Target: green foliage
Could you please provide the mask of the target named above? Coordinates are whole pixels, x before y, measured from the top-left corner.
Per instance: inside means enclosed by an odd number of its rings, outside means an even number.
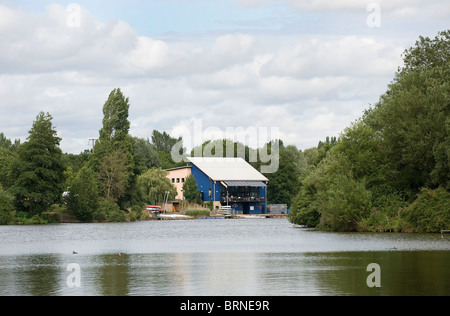
[[[308,184],[304,183],[300,190],[299,194],[294,198],[289,215],[289,220],[293,223],[310,227],[316,227],[320,224],[321,212],[317,202],[315,204],[315,192],[314,188],[310,187]]]
[[[377,116],[379,128],[387,150],[387,155],[390,160],[391,168],[397,172],[396,188],[407,191],[412,198],[421,186],[448,186],[448,156],[446,152],[446,146],[449,136],[447,128],[447,120],[450,115],[450,96],[448,92],[450,88],[450,69],[449,74],[440,84],[441,79],[433,78],[432,70],[419,73],[408,73],[399,78],[397,83],[391,86],[391,90],[383,96],[374,115]]]
[[[61,222],[61,214],[57,212],[43,212],[40,216],[40,217],[45,224],[56,224]]]
[[[434,190],[423,188],[417,198],[406,210],[404,216],[408,228],[413,231],[423,233],[438,233],[442,230],[446,230],[450,229],[450,192],[449,192],[443,188],[434,189]]]
[[[106,154],[105,154],[98,167],[98,180],[100,184],[100,193],[104,198],[113,200],[115,203],[125,194],[128,184],[129,178],[128,161],[126,153],[123,150],[119,149]]]
[[[172,149],[177,145],[181,144],[180,149],[180,154],[182,154],[181,150],[185,150],[182,145],[182,137],[176,138],[171,137],[168,133],[164,132],[160,132],[155,129],[152,134],[152,147],[156,155],[156,161],[158,162],[158,166],[164,169],[168,169],[177,167],[185,165],[183,161],[176,163],[172,158]]]
[[[129,216],[130,221],[134,222],[135,221],[142,219],[144,215],[143,208],[145,207],[137,205],[133,205],[131,208],[131,210]]]
[[[64,190],[64,174],[65,168],[62,157],[62,152],[59,146],[61,138],[57,137],[57,133],[53,128],[51,115],[41,112],[37,117],[30,132],[26,142],[17,149],[17,156],[12,165],[11,175],[15,182],[11,190],[15,196],[17,208],[28,212],[39,214],[46,211],[52,204],[60,202],[62,194]]]
[[[201,202],[200,195],[200,191],[198,190],[196,181],[193,175],[190,175],[186,177],[185,182],[183,185],[183,194],[185,199],[190,203],[195,203],[200,204]]]
[[[319,143],[317,147],[318,151],[318,154],[315,161],[314,160],[314,165],[317,165],[321,160],[325,158],[327,154],[337,143],[337,138],[335,137],[331,137],[327,136],[325,142],[319,141]]]
[[[96,210],[94,214],[94,220],[96,220],[102,222],[122,222],[126,221],[126,217],[125,212],[121,210],[117,203],[107,199],[104,199],[99,202],[99,206]]]
[[[337,152],[337,150],[331,150],[329,154],[319,164],[303,181],[303,187],[298,195],[294,200],[294,204],[291,210],[290,219],[293,223],[303,225],[314,226],[318,225],[324,229],[336,231],[354,231],[358,229],[359,222],[367,215],[370,210],[371,204],[371,193],[367,190],[364,182],[356,180],[353,176],[348,158],[344,155]]]
[[[169,154],[171,154],[172,149],[178,142],[182,141],[181,137],[177,139],[170,136],[170,135],[165,132],[162,133],[156,130],[154,130],[152,134],[152,143],[155,151],[164,153]]]
[[[2,133],[0,133],[0,183],[6,190],[13,185],[15,179],[12,178],[11,173],[12,164],[16,158],[16,151],[20,144],[20,140],[16,140],[13,142],[9,139]]]
[[[52,126],[50,114],[40,113],[35,122],[26,143],[22,144],[17,140],[13,142],[0,133],[0,183],[13,197],[13,205],[19,212],[18,223],[40,223],[46,221],[53,221],[51,214],[51,205],[61,203],[63,190],[71,191],[69,211],[82,221],[105,220],[107,215],[111,219],[111,212],[106,212],[106,204],[110,203],[111,210],[115,210],[117,205],[124,209],[143,202],[142,189],[138,184],[138,177],[146,173],[149,168],[157,168],[163,166],[167,168],[176,166],[170,155],[172,146],[182,139],[173,138],[164,132],[153,131],[152,144],[149,139],[134,138],[129,135],[130,123],[128,119],[129,111],[129,99],[125,97],[120,89],[113,89],[103,107],[103,126],[99,132],[100,136],[93,149],[77,155],[61,153],[59,146],[60,140]],[[170,191],[169,199],[175,198],[176,190],[165,177],[159,174],[159,184],[153,183],[151,187],[147,185],[147,197],[157,202],[162,200],[166,191]],[[103,208],[99,211],[96,195],[110,202],[103,202]],[[123,219],[123,212],[113,212],[115,220]],[[132,212],[130,218],[140,218],[140,212]]]
[[[147,169],[157,167],[159,166],[159,162],[157,152],[153,149],[153,145],[148,139],[133,137],[134,145],[134,160],[135,168],[137,168],[137,173],[141,174],[145,172]]]
[[[406,51],[404,55],[405,65],[396,75],[388,90],[374,107],[366,111],[363,117],[348,127],[336,142],[332,139],[320,143],[316,162],[302,181],[302,186],[294,201],[289,218],[294,223],[341,231],[402,231],[435,232],[448,228],[450,224],[449,212],[450,162],[450,31],[442,32],[433,40],[421,37],[414,47]],[[311,162],[311,151],[305,152],[306,156]]]
[[[100,186],[100,195],[106,199],[111,199],[115,202],[124,202],[122,199],[127,196],[131,197],[136,176],[134,151],[135,149],[135,142],[129,134],[130,123],[128,119],[129,111],[129,99],[125,97],[120,89],[113,89],[103,107],[103,125],[100,131],[100,136],[99,140],[95,145],[93,154],[90,158],[90,164],[97,173]]]
[[[112,91],[109,96],[103,107],[103,112],[104,116],[103,121],[103,126],[100,132],[100,142],[120,143],[125,141],[128,135],[130,124],[128,119],[129,113],[129,99],[125,97],[119,88]]]
[[[440,186],[449,188],[450,166],[449,147],[450,143],[450,66],[450,31],[440,33],[434,40],[421,37],[415,46],[405,52],[405,65],[397,74],[393,82],[386,93],[382,96],[369,116],[367,122],[381,135],[391,167],[396,173],[396,180],[392,182],[398,190],[407,193],[410,198],[414,198],[420,188],[425,186],[436,188]]]
[[[4,191],[3,190],[2,186],[0,184],[0,225],[7,225],[13,222],[14,218],[13,209],[13,196]]]
[[[329,187],[319,195],[320,204],[323,208],[320,226],[335,231],[357,231],[360,221],[367,216],[371,206],[371,194],[366,188],[364,183],[355,180],[345,175],[341,175],[334,178]]]
[[[406,50],[404,54],[404,65],[399,74],[410,72],[419,71],[423,69],[428,69],[436,67],[448,67],[449,56],[450,52],[450,30],[446,30],[438,33],[438,35],[433,39],[420,36],[419,39],[414,46]]]
[[[172,155],[169,153],[158,151],[156,154],[158,162],[159,167],[163,169],[168,169],[175,168],[184,164],[184,162],[179,163],[175,163],[172,158]]]
[[[207,201],[209,202],[204,202],[204,207],[206,207],[211,211],[213,210],[214,206],[214,202],[212,201]]]
[[[252,160],[257,160],[257,151],[240,142],[236,142],[230,139],[220,139],[216,140],[206,140],[203,144],[192,149],[190,154],[194,157],[240,157],[249,162]],[[261,162],[257,162],[255,167],[258,168],[260,163]]]
[[[120,210],[120,206],[119,209],[114,209],[116,210],[110,211],[107,215],[107,222],[117,222],[115,223],[126,222],[127,220],[126,215],[124,211]]]
[[[145,173],[139,176],[137,180],[137,185],[142,195],[146,202],[153,204],[159,204],[163,203],[167,192],[169,192],[169,196],[168,199],[170,200],[175,198],[177,194],[176,188],[172,185],[169,179],[167,178],[168,172],[162,169],[152,168]]]
[[[393,193],[391,194],[377,195],[372,204],[372,209],[368,217],[364,218],[360,223],[360,230],[363,231],[388,232],[402,232],[405,228],[405,222],[402,217],[402,214],[408,205],[400,195]]]
[[[3,132],[1,132],[0,135],[0,148],[3,148],[9,150],[13,152],[20,146],[20,140],[18,139],[13,142],[5,136]]]
[[[14,154],[12,151],[2,147],[0,147],[0,185],[2,185],[6,188],[10,186],[12,181],[11,177],[10,176],[10,172],[13,162],[15,158]]]
[[[306,161],[298,161],[303,158],[301,152],[291,146],[286,147],[281,144],[279,154],[279,167],[277,171],[273,173],[265,174],[265,175],[269,180],[269,185],[267,189],[267,198],[270,204],[286,204],[290,207],[293,199],[298,192],[299,188],[299,178],[305,167],[302,163],[306,163]]]
[[[323,148],[324,147],[328,147],[328,149],[327,151],[333,147],[337,144],[337,138],[335,137],[331,137],[327,136],[325,141],[319,141],[318,148],[319,150]]]
[[[355,178],[364,179],[369,187],[374,187],[386,182],[388,164],[385,151],[383,153],[383,141],[380,135],[371,127],[362,120],[358,120],[349,127],[345,129],[344,133],[342,134],[336,147],[336,151],[344,154],[348,159]]]
[[[287,145],[289,146],[285,146],[281,147],[280,153],[283,152],[283,154],[286,154],[286,158],[291,158],[293,165],[294,163],[293,170],[295,175],[297,179],[298,180],[304,173],[308,168],[309,164],[306,157],[304,152],[300,150],[295,146],[291,145]]]
[[[93,220],[94,213],[98,207],[99,203],[98,187],[95,174],[89,167],[85,166],[79,171],[71,182],[67,199],[67,205],[70,212],[78,219],[84,222],[89,222]]]
[[[317,147],[312,147],[314,148],[310,148],[303,151],[304,156],[305,160],[306,158],[307,166],[311,166],[316,165],[320,161],[319,156],[319,151]]]

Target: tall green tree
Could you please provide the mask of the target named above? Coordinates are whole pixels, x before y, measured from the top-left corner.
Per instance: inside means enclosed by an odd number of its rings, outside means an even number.
[[[142,174],[143,173],[150,168],[157,167],[159,166],[159,162],[157,154],[153,147],[151,143],[148,139],[133,137],[134,147],[134,159],[135,169],[138,174]]]
[[[363,179],[367,186],[379,194],[390,193],[393,191],[392,184],[397,174],[391,170],[389,162],[389,156],[381,134],[376,132],[373,128],[362,119],[356,121],[344,130],[335,148],[336,152],[343,154],[348,158],[354,177],[358,179]]]
[[[84,222],[89,222],[93,220],[93,215],[99,205],[99,200],[98,187],[95,174],[88,166],[85,166],[79,170],[74,178],[70,183],[69,194],[67,198],[67,205],[69,210],[80,220]]]
[[[65,168],[62,157],[62,152],[59,146],[61,139],[57,135],[52,123],[52,116],[48,113],[41,112],[36,118],[30,131],[26,142],[21,145],[17,151],[17,159],[13,162],[12,169],[12,178],[16,180],[11,190],[15,196],[17,209],[28,211],[33,214],[39,214],[49,209],[52,204],[61,202],[62,196],[64,189],[64,174]]]
[[[450,92],[450,31],[444,31],[433,39],[421,37],[415,46],[405,51],[404,58],[405,65],[396,75],[388,90],[380,99],[373,110],[368,113],[366,120],[375,131],[381,134],[393,170],[397,172],[395,184],[397,189],[405,191],[411,198],[415,198],[420,188],[425,186],[435,188],[442,186],[450,189],[450,157],[449,153],[450,137]]]
[[[109,96],[103,107],[103,112],[104,116],[103,121],[103,126],[100,132],[100,142],[110,142],[114,144],[120,144],[126,141],[130,127],[130,123],[128,119],[129,113],[129,98],[124,96],[120,88],[117,88],[112,91]]]
[[[196,181],[194,176],[192,174],[188,176],[187,176],[183,185],[183,193],[184,197],[188,202],[200,204],[201,202],[200,196],[200,192],[198,189]]]
[[[127,166],[128,161],[126,155],[122,150],[118,149],[104,156],[98,168],[98,179],[100,183],[100,188],[102,196],[115,202],[116,202],[125,194],[129,179],[129,174]]]
[[[398,70],[387,91],[373,107],[365,112],[364,116],[346,129],[335,144],[302,180],[302,187],[295,199],[290,218],[293,223],[312,225],[334,230],[373,230],[382,231],[388,229],[428,232],[435,232],[445,228],[448,223],[450,177],[450,31],[444,31],[433,39],[421,37],[415,46],[404,52],[404,66]]]
[[[162,133],[156,130],[154,130],[152,134],[152,143],[156,152],[163,152],[169,154],[171,153],[173,146],[182,140],[182,138],[175,138],[171,137],[168,133],[164,132]]]
[[[293,199],[298,193],[300,184],[300,180],[299,180],[301,169],[295,162],[299,155],[297,149],[290,146],[286,147],[281,143],[279,153],[279,167],[277,171],[273,173],[264,174],[269,180],[267,191],[267,198],[269,203],[274,204],[286,204],[290,207]]]
[[[168,133],[164,132],[160,132],[156,130],[154,130],[151,137],[152,141],[152,147],[156,153],[159,166],[163,169],[167,169],[176,167],[184,165],[184,162],[176,163],[172,158],[172,148],[177,144],[182,141],[182,137],[178,138],[171,137]]]
[[[94,152],[91,161],[93,168],[97,171],[100,185],[100,192],[104,198],[110,199],[121,204],[129,204],[125,199],[130,196],[129,192],[133,190],[136,178],[134,167],[134,152],[135,148],[133,139],[129,134],[130,123],[128,119],[129,113],[129,99],[125,97],[120,88],[112,90],[109,96],[103,107],[103,125],[99,133],[100,137],[94,148]]]
[[[450,48],[450,30],[446,30],[439,33],[433,40],[428,37],[419,36],[419,39],[414,46],[408,49],[404,53],[404,66],[399,71],[399,75],[411,72],[438,67],[448,67]]]
[[[20,141],[21,140],[17,139],[13,142],[5,136],[3,132],[1,132],[0,135],[0,147],[3,148],[13,151],[15,151],[18,147],[20,145]]]

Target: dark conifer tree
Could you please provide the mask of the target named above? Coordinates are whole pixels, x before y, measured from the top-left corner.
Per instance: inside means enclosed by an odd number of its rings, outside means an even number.
[[[49,209],[52,204],[61,202],[62,196],[64,189],[64,173],[65,167],[63,163],[63,157],[62,152],[59,146],[61,139],[57,135],[57,133],[52,124],[52,116],[48,113],[41,112],[37,117],[33,124],[26,142],[19,147],[17,153],[17,158],[14,162],[12,168],[12,178],[16,180],[11,190],[15,196],[16,200],[16,205],[19,210],[28,211],[33,214],[39,214]]]

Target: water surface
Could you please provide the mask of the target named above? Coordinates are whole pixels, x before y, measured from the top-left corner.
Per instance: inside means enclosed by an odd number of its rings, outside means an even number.
[[[67,224],[40,226],[0,226],[0,295],[187,295],[191,296],[240,295],[250,296],[337,295],[450,295],[450,235],[423,234],[329,233],[295,227],[284,219],[163,221],[110,224]],[[378,263],[381,268],[381,288],[368,288],[366,280],[370,273],[365,270],[370,263]],[[66,271],[70,263],[76,263],[80,268],[80,287],[69,288],[67,281],[73,271]]]

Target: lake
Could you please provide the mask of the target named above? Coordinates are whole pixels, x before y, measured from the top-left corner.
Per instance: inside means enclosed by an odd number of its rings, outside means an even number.
[[[285,219],[228,219],[222,220],[159,221],[109,224],[65,224],[38,226],[0,226],[0,295],[79,295],[96,296],[111,295],[186,296],[267,296],[329,295],[450,295],[450,235],[431,234],[363,233],[331,233],[295,227]],[[379,286],[368,287],[368,279],[379,280]],[[379,270],[367,268],[371,263],[378,264]]]

